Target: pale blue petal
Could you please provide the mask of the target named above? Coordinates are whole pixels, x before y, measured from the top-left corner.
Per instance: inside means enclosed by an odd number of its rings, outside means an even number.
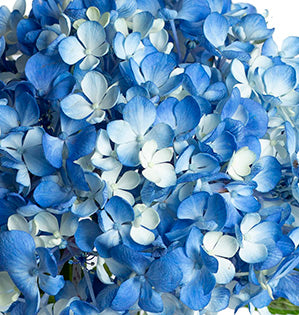
[[[286,65],[278,65],[271,67],[265,71],[263,78],[266,90],[266,92],[270,95],[272,95],[278,97],[284,95],[290,91],[292,89],[293,89],[296,83],[296,73],[294,69],[290,66]]]
[[[61,102],[61,108],[64,113],[69,117],[73,119],[81,119],[85,118],[90,115],[93,111],[91,107],[91,104],[87,101],[86,101],[84,97],[78,94],[72,94],[64,98]]]
[[[85,57],[85,50],[84,48],[77,39],[76,37],[72,36],[70,36],[61,41],[58,47],[59,52],[61,57],[66,64],[72,65],[76,63],[80,60]]]
[[[154,122],[156,117],[156,111],[155,107],[151,101],[144,97],[140,96],[136,96],[128,102],[123,111],[123,116],[124,120],[128,122],[135,133],[139,135],[143,136],[145,133],[151,126]]]
[[[99,46],[105,41],[106,35],[103,27],[98,22],[92,21],[86,21],[80,25],[77,31],[77,35],[80,41],[82,42],[86,49],[91,50],[95,49]]]
[[[204,34],[211,44],[212,44],[216,47],[218,47],[223,46],[226,39],[229,27],[229,25],[225,17],[216,12],[214,12],[207,17],[204,23]]]

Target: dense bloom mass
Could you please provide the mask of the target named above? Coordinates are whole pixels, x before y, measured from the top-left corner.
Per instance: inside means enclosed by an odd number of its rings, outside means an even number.
[[[229,307],[236,310],[246,305],[267,314],[267,307],[273,299],[284,298],[299,307],[299,119],[299,37],[287,37],[278,48],[264,18],[252,5],[221,0],[33,0],[30,14],[25,16],[26,0],[18,0],[11,12],[5,5],[0,9],[0,313],[15,315],[157,314],[164,315],[213,314]]]

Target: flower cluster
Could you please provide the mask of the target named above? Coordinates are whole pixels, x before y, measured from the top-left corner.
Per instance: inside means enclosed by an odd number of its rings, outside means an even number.
[[[140,314],[212,314],[229,307],[236,310],[244,305],[264,310],[272,300],[282,297],[299,306],[299,166],[299,62],[299,37],[287,37],[280,49],[272,39],[273,29],[268,28],[264,17],[251,5],[242,3],[233,4],[230,0],[33,0],[31,12],[25,17],[25,0],[18,0],[11,13],[5,5],[0,8],[0,313],[33,315]]]

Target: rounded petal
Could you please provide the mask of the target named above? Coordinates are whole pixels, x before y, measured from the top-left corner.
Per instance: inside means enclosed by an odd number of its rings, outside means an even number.
[[[106,91],[108,86],[107,82],[105,78],[101,73],[95,71],[91,71],[86,74],[81,82],[81,86],[84,93],[92,103],[99,103],[101,102]]]
[[[55,216],[47,212],[40,212],[35,216],[34,221],[36,222],[38,229],[44,232],[46,232],[54,234],[55,232],[59,232],[59,229],[58,222]]]
[[[76,63],[80,60],[85,57],[84,48],[77,39],[76,37],[72,36],[70,36],[61,41],[58,47],[58,52],[59,50],[60,55],[64,62],[70,65],[72,65]]]
[[[137,243],[143,245],[149,245],[155,240],[155,236],[154,233],[146,229],[141,226],[140,227],[136,227],[132,226],[130,231],[130,235],[133,240]]]
[[[69,117],[73,119],[83,119],[90,115],[93,111],[90,103],[84,99],[84,97],[78,94],[72,94],[64,98],[61,102],[61,108],[64,113]]]
[[[86,21],[80,25],[77,31],[77,35],[80,41],[82,42],[86,49],[91,50],[95,49],[105,41],[106,35],[103,27],[98,23],[94,21]]]
[[[128,190],[131,190],[135,188],[139,185],[140,181],[140,177],[138,173],[134,171],[129,171],[125,173],[124,173],[117,183],[117,188]]]
[[[242,245],[244,246],[240,248],[239,255],[242,260],[248,263],[258,263],[263,261],[267,259],[268,253],[267,247],[263,244],[259,244],[250,242],[243,240]]]

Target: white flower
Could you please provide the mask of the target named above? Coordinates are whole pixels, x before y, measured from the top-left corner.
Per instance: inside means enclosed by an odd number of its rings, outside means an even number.
[[[176,185],[176,176],[175,171],[173,165],[167,162],[171,161],[173,154],[172,148],[165,148],[157,151],[157,144],[154,140],[150,140],[145,143],[142,149],[139,154],[139,158],[142,165],[144,169],[142,172],[143,176],[150,181],[155,183],[158,186],[164,188],[170,186]]]
[[[238,250],[239,246],[237,241],[233,236],[225,235],[221,232],[212,232],[208,232],[204,235],[203,242],[204,247],[209,255],[213,256],[217,259],[218,263],[218,268],[217,273],[214,274],[217,283],[222,284],[226,284],[230,282],[234,278],[235,272],[235,268],[231,261],[225,258],[230,258],[234,256]]]
[[[140,177],[138,173],[134,171],[127,171],[118,179],[120,173],[122,168],[116,168],[110,171],[104,171],[101,177],[107,184],[109,196],[110,199],[113,196],[118,196],[128,201],[132,205],[136,202],[132,194],[127,190],[132,190],[138,186],[140,182]]]
[[[38,237],[44,241],[45,247],[52,248],[56,246],[65,247],[65,242],[64,238],[69,237],[74,235],[77,229],[78,225],[78,220],[73,214],[69,212],[63,214],[60,223],[60,228],[57,220],[55,216],[47,212],[40,212],[35,216],[34,220],[39,230],[45,232],[52,234],[50,235],[42,235]]]
[[[153,230],[159,225],[160,221],[159,214],[154,209],[147,206],[143,204],[137,204],[134,207],[135,220],[132,223],[130,234],[131,238],[137,243],[143,245],[148,245],[152,243],[155,239],[155,234],[148,230]]]

